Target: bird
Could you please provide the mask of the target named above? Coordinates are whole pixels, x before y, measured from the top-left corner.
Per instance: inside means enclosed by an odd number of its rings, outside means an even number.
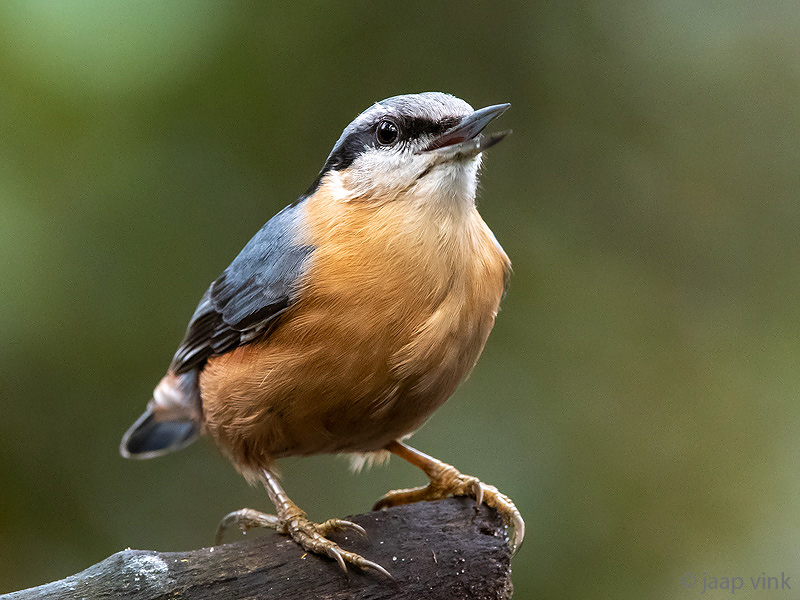
[[[217,544],[227,528],[271,527],[293,538],[305,551],[334,559],[346,573],[348,564],[392,577],[382,566],[340,546],[326,537],[336,529],[366,534],[358,524],[337,518],[316,524],[290,499],[277,476],[275,462],[283,457],[349,453],[356,465],[395,454],[421,469],[430,481],[422,487],[389,491],[374,505],[376,509],[457,495],[469,496],[498,510],[513,531],[511,546],[516,551],[524,536],[524,521],[511,499],[490,485],[408,445],[405,441],[449,398],[474,367],[492,329],[511,274],[511,261],[475,208],[482,154],[509,133],[483,134],[485,127],[509,108],[508,102],[475,110],[466,101],[440,91],[392,96],[365,109],[345,128],[307,192],[266,222],[202,296],[168,369],[156,387],[146,409],[123,436],[119,450],[125,458],[153,458],[186,446],[207,433],[249,483],[263,485],[277,512],[273,515],[245,508],[224,516],[218,530]]]

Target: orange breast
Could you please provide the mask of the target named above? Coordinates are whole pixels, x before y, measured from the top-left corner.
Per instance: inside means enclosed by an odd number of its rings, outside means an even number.
[[[300,298],[267,337],[209,361],[200,379],[207,430],[244,470],[264,467],[278,457],[333,452],[367,452],[381,449],[387,443],[415,430],[448,398],[474,365],[493,325],[509,267],[508,259],[474,208],[437,223],[423,207],[414,208],[399,201],[384,204],[344,202],[328,193],[324,185],[306,204],[307,242],[315,246],[312,262],[300,286]]]

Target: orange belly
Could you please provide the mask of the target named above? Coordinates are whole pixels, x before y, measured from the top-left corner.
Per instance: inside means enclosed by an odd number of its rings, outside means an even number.
[[[395,334],[389,326],[380,331],[359,328],[360,319],[343,321],[300,305],[264,341],[256,342],[210,360],[199,379],[207,430],[223,449],[238,463],[250,469],[265,467],[275,458],[322,453],[378,451],[390,442],[416,430],[451,394],[476,361],[491,328],[494,314],[486,314],[476,323],[464,327],[462,336],[450,334],[416,356],[410,336]]]
[[[415,223],[403,222],[409,207],[366,209],[353,204],[326,203],[325,193],[318,193],[308,210],[308,243],[316,247],[298,299],[266,337],[210,360],[199,378],[206,430],[243,471],[263,468],[279,457],[323,453],[375,451],[418,428],[451,394],[473,367],[493,326],[509,267],[508,259],[474,209],[453,232],[454,239],[431,238],[430,243],[402,244],[407,239],[427,239],[411,230]]]

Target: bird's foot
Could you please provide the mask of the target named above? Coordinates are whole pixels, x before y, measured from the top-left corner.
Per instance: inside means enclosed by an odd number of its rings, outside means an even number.
[[[363,569],[372,569],[391,579],[391,574],[379,564],[368,560],[358,554],[344,550],[338,544],[326,538],[330,533],[338,531],[352,531],[364,537],[367,537],[366,531],[358,524],[343,519],[330,519],[322,523],[316,523],[308,519],[303,511],[295,506],[290,506],[282,517],[263,513],[247,508],[230,513],[223,518],[218,527],[215,544],[220,544],[224,534],[232,526],[236,526],[243,532],[256,527],[269,527],[289,536],[306,551],[330,557],[337,561],[342,570],[347,573],[347,564],[355,565]]]
[[[427,486],[389,491],[374,504],[373,510],[422,501],[429,501],[442,499],[452,496],[467,496],[475,498],[478,504],[484,503],[497,510],[507,525],[513,527],[513,536],[511,542],[512,552],[516,552],[524,539],[525,525],[520,513],[510,498],[499,491],[496,487],[482,482],[476,477],[463,474],[450,465],[437,461],[436,466],[429,472],[430,482]]]
[[[216,533],[214,545],[220,545],[226,532],[233,526],[239,529],[242,533],[246,533],[249,529],[256,528],[269,528],[280,530],[280,520],[277,516],[260,512],[249,508],[244,508],[227,514],[220,522]]]

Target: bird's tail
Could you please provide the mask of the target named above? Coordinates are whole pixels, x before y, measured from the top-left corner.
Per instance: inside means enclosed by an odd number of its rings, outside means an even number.
[[[196,370],[178,375],[169,372],[162,379],[154,391],[152,399],[148,402],[147,409],[125,433],[120,444],[120,452],[123,457],[141,459],[153,458],[183,448],[195,440],[202,432],[202,411]]]

